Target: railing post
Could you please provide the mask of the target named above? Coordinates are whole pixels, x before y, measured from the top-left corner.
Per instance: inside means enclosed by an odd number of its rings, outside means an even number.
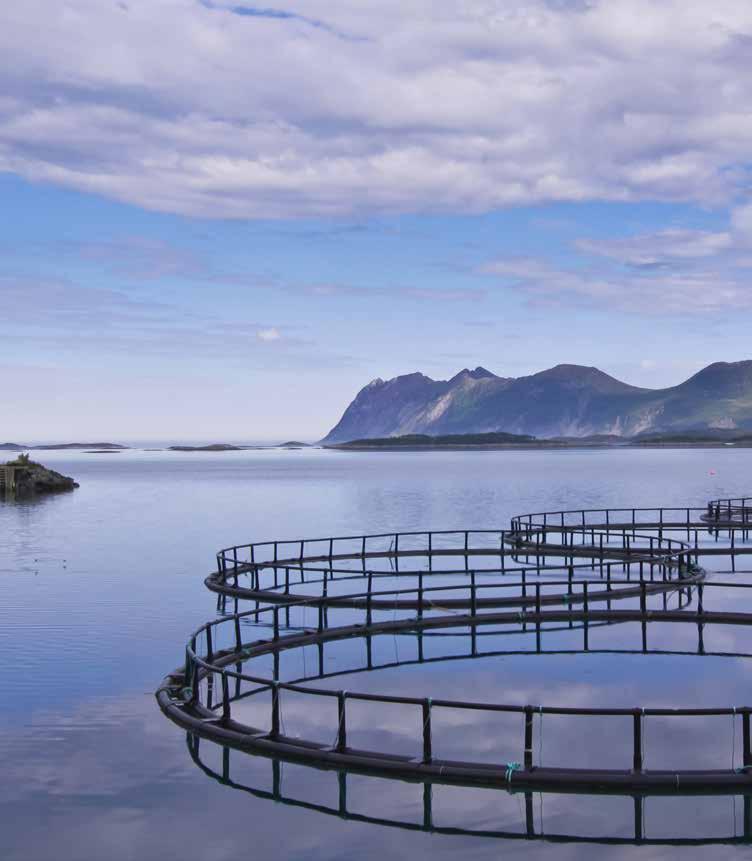
[[[589,648],[589,603],[588,582],[583,580],[583,601],[584,623],[583,627],[584,649],[586,652]]]
[[[423,736],[423,763],[429,763],[432,761],[432,740],[431,717],[431,700],[427,698],[422,702]]]
[[[279,606],[275,605],[273,609],[273,640],[276,641],[279,639]]]
[[[524,709],[525,719],[525,731],[524,754],[524,766],[527,771],[531,770],[533,766],[533,707],[529,705]]]
[[[270,735],[274,740],[279,736],[280,724],[280,711],[279,688],[279,684],[277,680],[271,682],[272,688],[272,704],[271,727]]]
[[[340,817],[346,818],[347,814],[347,771],[340,771],[338,774],[338,787],[339,791],[338,796],[338,812]]]
[[[429,831],[433,829],[432,810],[432,785],[426,781],[423,786],[423,829]]]
[[[228,679],[224,670],[221,674],[222,696],[222,721],[227,724],[231,718],[229,687]]]
[[[639,795],[634,795],[634,839],[640,842],[643,838],[643,797]]]
[[[337,751],[344,752],[347,746],[346,741],[346,692],[340,691],[338,694],[338,720]]]
[[[743,766],[746,768],[752,768],[752,740],[750,737],[750,711],[747,707],[742,714],[743,754]]]
[[[642,643],[642,648],[643,652],[647,651],[647,620],[646,616],[647,612],[646,599],[646,584],[644,581],[640,583],[640,599],[641,621]]]
[[[639,709],[634,709],[633,716],[633,770],[636,772],[641,772],[643,767],[642,738],[642,711]]]
[[[212,642],[211,623],[206,628],[207,654],[207,662],[212,664],[213,660],[213,647]]]

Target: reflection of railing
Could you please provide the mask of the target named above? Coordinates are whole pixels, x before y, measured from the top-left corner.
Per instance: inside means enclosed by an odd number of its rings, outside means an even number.
[[[233,779],[231,769],[232,748],[223,745],[221,771],[212,768],[201,759],[201,738],[189,732],[185,738],[192,761],[208,776],[222,784],[261,799],[337,817],[344,820],[410,831],[420,831],[434,834],[470,836],[511,840],[538,840],[551,843],[588,843],[620,846],[625,844],[691,846],[752,844],[752,796],[743,793],[742,833],[724,836],[655,838],[647,835],[644,828],[645,808],[651,796],[644,793],[630,794],[634,809],[633,836],[592,836],[573,833],[553,833],[544,829],[542,810],[536,818],[533,792],[525,792],[524,827],[517,831],[509,830],[474,829],[442,825],[435,821],[433,799],[433,782],[422,783],[422,816],[420,821],[409,821],[351,811],[348,806],[348,771],[337,772],[338,790],[337,807],[296,798],[285,793],[280,759],[271,759],[272,789],[266,790]],[[603,821],[603,811],[599,808],[593,810],[593,817]],[[736,827],[735,808],[731,796],[732,812]],[[581,809],[584,796],[580,795],[577,803]],[[374,808],[376,798],[370,802]],[[236,756],[243,755],[234,750]]]

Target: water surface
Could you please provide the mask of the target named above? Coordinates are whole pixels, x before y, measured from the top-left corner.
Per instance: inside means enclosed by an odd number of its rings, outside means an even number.
[[[128,452],[112,455],[46,452],[43,460],[81,482],[74,493],[0,506],[0,638],[3,705],[0,714],[0,751],[5,779],[0,786],[0,851],[5,859],[233,858],[248,855],[273,858],[495,857],[507,850],[528,858],[735,857],[749,849],[563,845],[457,834],[431,834],[345,819],[290,804],[277,803],[220,784],[194,764],[183,733],[161,716],[152,695],[163,674],[179,664],[186,635],[216,610],[202,582],[219,547],[255,540],[441,528],[503,528],[514,513],[586,506],[703,505],[709,498],[750,494],[752,470],[747,450],[695,450],[344,453],[315,450],[205,453]],[[744,661],[718,658],[579,655],[442,661],[356,676],[361,689],[417,690],[447,697],[475,690],[496,698],[614,700],[688,703],[695,695],[719,705],[736,704],[750,667]],[[740,802],[725,798],[653,799],[644,812],[646,836],[722,836],[741,832]],[[495,791],[441,787],[433,792],[435,822],[469,831],[525,831],[521,796]],[[634,821],[630,799],[546,797],[535,802],[545,832],[629,835]],[[347,785],[348,808],[376,818],[421,822],[424,800],[419,786],[353,776]],[[285,764],[280,780],[291,797],[338,806],[338,776]],[[232,779],[255,790],[272,786],[272,763],[232,753]],[[563,743],[553,725],[543,740],[551,762]],[[646,743],[659,762],[664,729],[656,725]],[[222,751],[202,742],[200,757],[221,769]],[[409,735],[399,719],[390,738]],[[476,741],[490,747],[493,733]]]

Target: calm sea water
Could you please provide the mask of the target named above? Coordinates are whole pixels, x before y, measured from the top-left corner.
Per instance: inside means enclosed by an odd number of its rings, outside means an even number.
[[[508,850],[528,858],[741,857],[745,847],[696,848],[566,845],[455,834],[433,834],[341,818],[221,785],[194,762],[184,735],[157,710],[152,691],[166,672],[179,664],[187,634],[215,612],[214,600],[201,583],[219,547],[255,540],[418,529],[505,527],[513,514],[549,509],[635,505],[703,505],[708,498],[752,493],[752,459],[746,450],[626,451],[356,453],[278,450],[209,454],[130,451],[111,455],[47,452],[43,460],[81,482],[74,493],[0,506],[0,691],[0,761],[0,856],[9,859],[227,859],[247,856],[290,859],[446,857],[493,858]],[[690,703],[698,694],[716,704],[738,704],[749,677],[749,664],[734,659],[580,655],[447,661],[348,678],[350,689],[412,691],[459,697],[480,691],[489,698],[565,702]],[[646,836],[721,836],[741,833],[740,803],[727,798],[655,800],[645,807]],[[523,803],[517,794],[436,787],[433,802],[435,824],[475,831],[524,831]],[[628,835],[634,823],[629,799],[536,797],[536,817],[545,832]],[[348,809],[362,816],[409,823],[422,821],[422,787],[368,778],[352,778],[348,785]],[[286,764],[279,775],[285,797],[338,808],[337,776]],[[270,762],[232,753],[231,779],[261,794],[272,786],[273,772]],[[665,756],[663,728],[656,726],[646,737],[648,767]],[[382,727],[398,747],[415,729],[385,713]],[[221,751],[204,742],[194,755],[211,771],[221,771]],[[565,741],[552,726],[543,740],[551,765]],[[497,757],[492,726],[476,739],[476,748]],[[719,745],[728,745],[730,732],[718,731]],[[407,649],[395,640],[383,648]]]

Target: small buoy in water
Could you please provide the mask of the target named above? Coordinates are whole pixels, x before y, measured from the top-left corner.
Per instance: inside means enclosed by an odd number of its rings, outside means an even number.
[[[716,475],[716,471],[714,470],[710,470],[709,475],[713,476]]]

